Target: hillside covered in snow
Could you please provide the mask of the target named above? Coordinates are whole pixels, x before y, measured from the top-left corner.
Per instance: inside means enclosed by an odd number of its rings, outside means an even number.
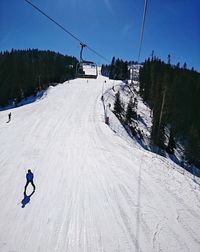
[[[100,76],[95,80],[77,79],[49,88],[41,98],[30,104],[10,110],[0,112],[0,205],[0,251],[7,252],[13,251],[28,252],[44,251],[91,252],[103,252],[164,251],[168,252],[187,251],[196,252],[200,251],[200,187],[190,178],[179,172],[179,167],[171,161],[145,150],[135,141],[131,139],[110,109],[102,105],[102,94],[121,82]],[[27,195],[23,195],[26,182],[26,173],[29,168],[33,171],[36,189],[34,193],[30,183],[27,189]],[[104,123],[104,110],[110,110],[110,127]],[[6,124],[9,111],[12,115],[10,122]]]

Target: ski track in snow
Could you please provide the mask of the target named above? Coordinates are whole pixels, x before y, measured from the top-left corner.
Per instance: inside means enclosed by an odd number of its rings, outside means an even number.
[[[166,251],[172,252],[183,251],[200,252],[200,188],[194,185],[193,181],[176,171],[172,162],[167,162],[161,157],[141,149],[137,145],[132,146],[115,134],[103,121],[103,107],[101,101],[102,87],[111,88],[114,82],[100,75],[97,80],[77,79],[54,87],[50,87],[44,97],[38,101],[12,110],[12,121],[6,125],[8,111],[0,111],[0,184],[1,188],[0,195],[0,251],[11,252],[61,251],[74,252],[133,252]],[[30,168],[34,173],[34,182],[36,186],[36,191],[25,208],[21,208],[26,171]]]

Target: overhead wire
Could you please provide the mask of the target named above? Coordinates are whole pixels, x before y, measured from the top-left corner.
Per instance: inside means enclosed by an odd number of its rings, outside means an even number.
[[[147,10],[148,0],[145,0],[144,5],[143,17],[142,22],[141,28],[140,41],[139,48],[138,59],[138,63],[140,59],[141,50],[143,41],[144,31],[145,22],[147,13]]]
[[[89,50],[95,54],[99,57],[108,62],[110,61],[105,57],[99,53],[91,47],[89,46],[80,39],[67,29],[61,25],[56,21],[48,15],[38,7],[32,3],[28,0],[24,0],[29,4],[35,9],[51,21],[59,27],[66,33],[76,40],[81,44],[84,44],[88,49]]]
[[[141,197],[142,175],[142,166],[144,154],[142,154],[139,168],[138,183],[137,201],[137,205],[136,222],[136,237],[135,250],[136,252],[140,251],[139,236],[140,238],[140,228],[141,204]],[[138,64],[140,60],[140,56],[142,47],[142,45],[144,33],[145,19],[146,21],[147,8],[148,0],[145,0],[144,4],[144,8],[142,22],[141,29],[140,40],[138,56]]]

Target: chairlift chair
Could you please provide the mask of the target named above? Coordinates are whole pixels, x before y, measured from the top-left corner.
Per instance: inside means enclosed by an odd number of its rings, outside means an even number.
[[[96,79],[98,75],[97,64],[91,61],[89,61],[83,60],[82,55],[83,48],[87,45],[80,43],[81,48],[80,55],[80,60],[78,64],[77,62],[76,71],[76,78],[91,78]]]

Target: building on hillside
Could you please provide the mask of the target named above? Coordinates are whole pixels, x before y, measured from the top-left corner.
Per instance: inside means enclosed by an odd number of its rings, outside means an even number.
[[[130,65],[128,66],[129,74],[130,77],[129,77],[131,81],[138,81],[139,79],[139,71],[142,66],[141,64],[133,64],[135,65]]]

